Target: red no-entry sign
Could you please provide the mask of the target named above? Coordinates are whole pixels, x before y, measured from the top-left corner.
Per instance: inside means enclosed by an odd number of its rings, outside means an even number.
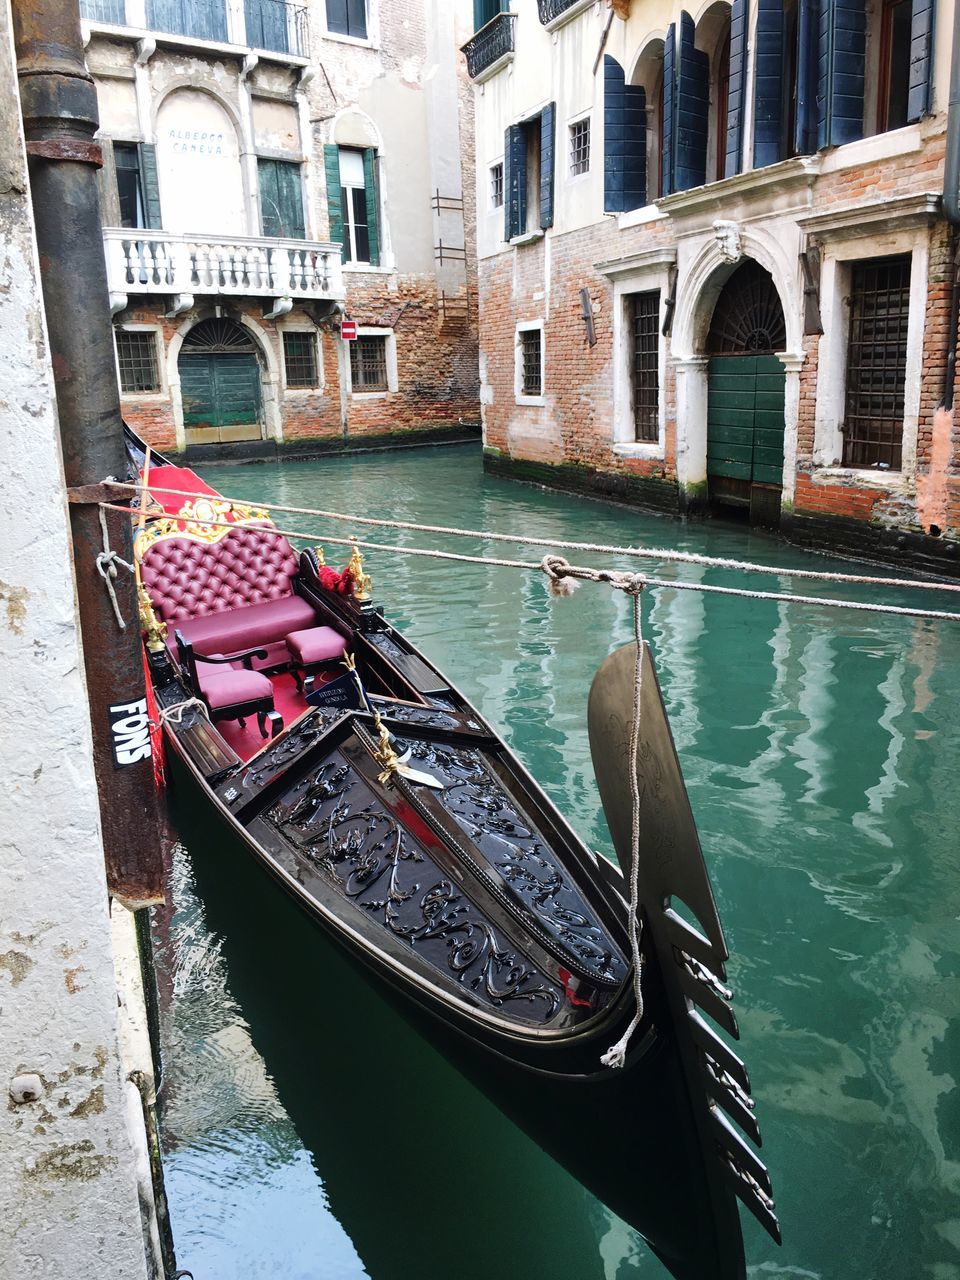
[[[341,323],[341,337],[342,341],[354,341],[357,337],[357,330],[356,321],[345,319]]]

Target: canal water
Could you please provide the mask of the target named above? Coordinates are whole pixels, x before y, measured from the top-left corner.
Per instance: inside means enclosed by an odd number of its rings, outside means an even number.
[[[786,1242],[780,1250],[743,1214],[751,1280],[956,1280],[960,1275],[960,876],[960,626],[659,588],[644,595],[643,614],[733,958],[729,971]],[[380,1001],[229,839],[208,823],[178,787],[172,910],[158,923],[166,1078],[162,1096],[167,1184],[179,1263],[200,1280],[514,1280],[662,1280],[666,1273],[638,1237],[508,1122]],[[540,574],[371,552],[366,562],[389,614],[473,699],[594,848],[609,851],[590,762],[584,713],[590,678],[605,654],[631,639],[629,601],[593,584],[553,601]],[[399,532],[368,533],[326,520],[283,518],[287,527],[486,555],[538,559],[523,535],[672,547],[787,566],[842,567],[737,526],[680,523],[484,476],[477,447],[460,446],[301,463],[210,468],[207,478],[229,496],[517,534],[517,546]],[[950,608],[951,597],[867,587],[816,587],[818,594]],[[743,586],[734,572],[655,564],[659,576]],[[808,593],[810,585],[772,576],[745,584]],[[346,554],[327,544],[327,562],[341,564]]]

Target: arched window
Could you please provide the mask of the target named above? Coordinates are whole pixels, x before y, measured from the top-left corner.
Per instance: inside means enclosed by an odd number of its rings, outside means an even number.
[[[643,90],[645,102],[646,136],[645,142],[646,162],[646,202],[651,203],[664,194],[663,177],[663,120],[664,80],[663,71],[664,41],[658,37],[648,42],[636,63],[631,83]]]
[[[731,8],[724,0],[718,0],[701,17],[695,31],[695,48],[705,54],[707,59],[709,94],[709,106],[705,166],[705,180],[710,183],[724,177],[726,173],[727,135],[729,111],[730,76]]]

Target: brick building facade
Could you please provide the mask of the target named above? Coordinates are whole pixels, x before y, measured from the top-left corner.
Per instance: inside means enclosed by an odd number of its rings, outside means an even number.
[[[479,419],[473,195],[472,89],[458,59],[451,11],[439,0],[319,0],[307,6],[290,0],[81,0],[88,66],[97,83],[104,154],[101,193],[105,244],[124,416],[155,447],[170,453],[205,446],[218,450],[339,447],[354,440],[438,432]],[[356,341],[340,339],[344,316],[356,323]]]
[[[486,464],[497,471],[625,499],[666,511],[741,513],[757,524],[784,528],[796,539],[872,554],[904,555],[946,573],[960,570],[960,451],[945,398],[954,248],[942,205],[954,4],[921,0],[715,0],[688,14],[669,0],[614,5],[579,0],[477,0],[464,53],[475,85],[481,377]]]

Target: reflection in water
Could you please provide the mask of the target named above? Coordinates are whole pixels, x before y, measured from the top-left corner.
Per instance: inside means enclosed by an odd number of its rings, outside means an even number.
[[[945,625],[663,590],[643,597],[643,613],[734,959],[731,974],[787,1242],[780,1252],[745,1218],[750,1280],[958,1280],[960,1276],[960,1029],[960,884],[956,872],[960,761],[960,636]],[[180,1262],[208,1280],[267,1276],[415,1280],[522,1277],[526,1280],[657,1280],[665,1274],[638,1238],[541,1153],[404,1026],[223,835],[185,807],[175,890],[177,909],[164,949],[167,1163]],[[592,846],[610,851],[589,760],[585,716],[588,682],[605,654],[631,638],[630,601],[587,585],[567,601],[551,602],[542,580],[492,568],[373,554],[368,564],[387,610],[482,708]],[[744,529],[677,523],[483,477],[475,449],[457,448],[282,466],[217,468],[210,477],[226,493],[405,519],[626,545],[634,541],[780,564],[824,563]],[[379,541],[528,559],[539,558],[529,547],[383,531]],[[730,586],[739,581],[730,571],[653,563],[650,572]],[[865,585],[820,592],[876,597]]]

